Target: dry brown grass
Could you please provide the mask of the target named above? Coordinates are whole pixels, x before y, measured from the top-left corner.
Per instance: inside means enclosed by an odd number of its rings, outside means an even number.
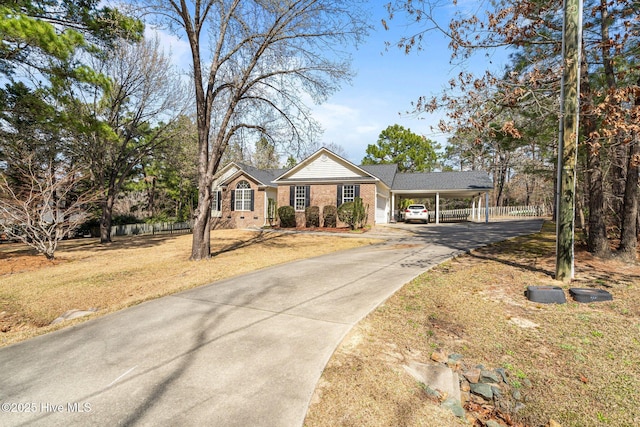
[[[551,279],[555,263],[553,229],[546,228],[543,233],[496,244],[438,266],[407,285],[356,327],[334,355],[324,372],[304,426],[453,426],[466,424],[440,408],[401,367],[409,361],[427,362],[434,350],[463,354],[463,364],[470,366],[481,364],[488,368],[506,368],[512,388],[522,391],[525,407],[514,416],[514,421],[526,426],[544,426],[552,419],[564,426],[640,426],[640,267],[613,260],[601,262],[582,250],[577,251],[576,279],[569,287],[594,287],[610,290],[615,301],[581,304],[568,299],[567,305],[530,303],[522,294],[528,285],[559,285]],[[519,318],[534,322],[539,327],[523,328],[515,323]]]
[[[18,244],[0,244],[0,346],[12,343],[68,325],[70,322],[49,326],[54,319],[69,310],[97,308],[98,312],[93,317],[124,308],[151,299],[273,265],[373,243],[374,241],[365,237],[347,237],[312,234],[289,234],[232,230],[212,231],[212,260],[196,262],[189,261],[191,235],[169,236],[140,236],[117,238],[113,244],[101,245],[94,239],[66,241],[62,243],[53,263]]]

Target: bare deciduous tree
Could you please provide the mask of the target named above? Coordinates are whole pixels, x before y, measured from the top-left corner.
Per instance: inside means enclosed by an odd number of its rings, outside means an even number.
[[[243,137],[265,135],[294,151],[313,139],[312,132],[319,130],[303,101],[303,94],[308,94],[316,101],[322,101],[350,76],[349,58],[340,47],[358,42],[366,33],[366,15],[361,6],[367,2],[334,0],[324,1],[310,0],[260,1],[250,0],[147,0],[149,12],[158,16],[160,22],[187,38],[191,48],[198,131],[198,206],[194,214],[194,221],[191,260],[210,258],[210,237],[211,183],[229,143]]]
[[[132,45],[123,41],[93,65],[95,69],[109,78],[112,84],[104,94],[98,87],[92,92],[85,91],[84,117],[95,118],[95,122],[87,124],[88,134],[84,154],[97,186],[104,190],[104,196],[100,203],[101,210],[100,231],[102,244],[111,241],[111,224],[113,208],[117,195],[134,168],[139,165],[144,157],[168,144],[171,139],[174,122],[185,109],[187,91],[182,87],[169,62],[169,58],[161,52],[158,40],[147,40]]]
[[[18,240],[32,247],[52,261],[60,240],[68,236],[89,218],[89,205],[97,200],[98,194],[92,190],[87,190],[87,176],[80,169],[69,167],[66,163],[58,162],[55,167],[50,165],[43,168],[27,158],[17,171],[13,166],[12,177],[0,173],[0,229],[10,239]]]

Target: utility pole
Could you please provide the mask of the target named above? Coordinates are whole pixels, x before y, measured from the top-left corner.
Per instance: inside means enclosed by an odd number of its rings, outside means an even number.
[[[564,0],[563,49],[563,71],[561,93],[558,156],[558,176],[556,190],[557,207],[556,212],[557,227],[556,240],[556,279],[568,283],[574,276],[574,240],[575,218],[575,191],[579,114],[580,74],[582,34],[582,0]]]

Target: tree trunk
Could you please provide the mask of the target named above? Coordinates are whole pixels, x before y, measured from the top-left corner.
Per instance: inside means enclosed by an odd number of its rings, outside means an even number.
[[[626,184],[622,214],[622,222],[621,239],[617,254],[626,260],[635,261],[637,256],[637,243],[638,239],[637,232],[638,198],[638,186],[639,182],[638,163],[637,159],[640,153],[637,142],[633,142],[629,151],[629,157],[627,171]]]
[[[619,213],[622,208],[622,199],[623,199],[625,176],[624,165],[626,157],[623,153],[626,149],[621,145],[619,140],[611,140],[619,144],[610,148],[611,156],[610,154],[611,162],[608,166],[611,180],[611,189],[614,195],[609,200],[609,205],[612,209],[613,214],[605,215],[609,212],[605,207],[607,204],[607,199],[602,195],[602,201],[603,205],[601,213],[604,230],[598,232],[605,235],[604,239],[606,239],[606,229],[607,223],[617,226],[621,225]],[[612,54],[612,50],[615,45],[612,41],[610,33],[612,20],[609,9],[612,8],[612,4],[607,0],[600,0],[600,6],[598,9],[601,15],[600,20],[600,33],[601,41],[600,45],[602,57],[602,67],[604,74],[605,83],[612,100],[611,108],[618,104],[617,98],[615,95],[617,87],[617,80],[614,61]],[[604,255],[610,255],[610,249],[607,241],[606,249],[603,242],[599,242],[604,251]],[[598,255],[598,251],[594,251],[594,254]],[[603,237],[595,237],[599,240]],[[604,192],[604,188],[599,189]]]
[[[112,243],[111,237],[112,215],[115,196],[113,192],[110,190],[105,200],[102,204],[102,213],[100,223],[100,243]]]
[[[603,181],[603,173],[601,165],[601,144],[594,137],[597,133],[597,127],[593,111],[594,106],[587,64],[583,62],[581,70],[581,95],[583,112],[581,121],[583,132],[586,137],[586,160],[585,187],[587,194],[587,202],[589,215],[588,219],[587,240],[588,250],[595,255],[601,257],[610,257],[610,249],[606,231],[605,214],[605,203]],[[583,55],[583,61],[585,61],[586,55]]]
[[[211,207],[211,195],[210,186],[206,185],[200,185],[198,205],[195,211],[192,240],[192,247],[191,260],[201,260],[210,258],[210,229]]]
[[[599,257],[606,257],[610,256],[610,249],[606,231],[604,201],[603,178],[600,156],[600,150],[591,144],[588,148],[588,170],[587,174],[589,194],[589,224],[587,245],[590,252]]]
[[[618,255],[627,260],[636,262],[638,238],[637,232],[638,204],[638,194],[640,158],[640,148],[637,134],[634,139],[630,144],[628,151],[628,157],[625,188],[622,213],[621,238],[618,250]],[[640,97],[636,96],[635,106],[640,108]],[[640,79],[637,84],[640,86]],[[640,96],[640,93],[635,94]]]

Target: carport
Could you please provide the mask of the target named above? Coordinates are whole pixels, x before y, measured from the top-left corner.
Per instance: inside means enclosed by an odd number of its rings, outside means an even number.
[[[440,222],[440,198],[458,199],[471,198],[472,202],[471,210],[472,214],[472,220],[481,221],[483,207],[485,222],[488,222],[489,212],[488,208],[489,198],[489,191],[493,189],[493,182],[487,173],[480,171],[468,171],[466,172],[443,172],[421,173],[400,173],[395,176],[391,193],[391,204],[395,213],[397,200],[404,198],[418,199],[423,198],[435,198],[435,220],[436,224]]]

